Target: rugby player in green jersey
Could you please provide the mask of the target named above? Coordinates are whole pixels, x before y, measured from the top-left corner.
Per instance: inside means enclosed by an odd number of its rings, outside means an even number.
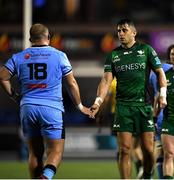
[[[114,50],[107,56],[104,68],[104,74],[98,87],[97,92],[97,96],[94,103],[91,108],[92,113],[90,117],[95,117],[95,116],[107,93],[111,83],[115,76],[117,80],[116,95],[117,101],[115,115],[115,121],[113,128],[118,132],[117,134],[120,154],[119,161],[120,178],[125,179],[131,179],[131,154],[132,138],[132,134],[136,133],[140,137],[141,143],[141,147],[143,152],[144,166],[143,178],[147,179],[151,178],[154,166],[154,125],[152,115],[152,108],[150,100],[148,85],[149,81],[149,76],[151,69],[157,74],[160,91],[159,106],[160,108],[164,108],[167,104],[166,99],[166,78],[163,70],[161,67],[161,63],[156,53],[151,46],[142,43],[136,42],[135,38],[137,33],[136,29],[133,22],[128,19],[123,19],[118,22],[117,26],[117,30],[118,38],[121,44],[121,45]]]
[[[163,173],[164,179],[173,179],[174,167],[173,160],[174,160],[174,45],[171,45],[168,49],[168,51],[170,51],[169,59],[171,64],[173,65],[169,70],[165,72],[167,81],[167,104],[168,104],[164,110],[163,114],[164,116],[162,124],[161,137],[164,155],[163,168]]]

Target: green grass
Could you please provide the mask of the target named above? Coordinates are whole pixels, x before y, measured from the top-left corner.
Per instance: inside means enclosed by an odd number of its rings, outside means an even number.
[[[10,162],[12,161],[1,161],[0,164],[0,179],[16,179],[29,178],[28,170],[27,168],[27,164],[25,163],[18,162],[14,161]]]
[[[118,167],[115,161],[107,161],[101,160],[97,161],[93,160],[83,161],[73,161],[63,160],[61,165],[55,177],[53,178],[58,179],[118,179],[120,178],[118,170]],[[5,162],[0,162],[0,179],[25,179],[29,178],[28,168],[27,163],[12,161],[3,161]],[[133,167],[133,176],[131,177],[135,178],[135,172]]]
[[[63,162],[61,167],[60,167],[58,175],[55,177],[60,178],[65,178],[69,179],[72,178],[79,179],[77,178],[84,179],[82,178],[89,179],[110,179],[119,178],[118,174],[118,168],[116,162],[112,161],[78,161],[72,162],[74,161],[69,162],[65,162],[67,161]]]

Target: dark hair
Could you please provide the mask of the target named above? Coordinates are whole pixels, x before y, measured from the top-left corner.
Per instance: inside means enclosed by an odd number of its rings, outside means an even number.
[[[31,25],[33,26],[30,28],[30,41],[33,42],[39,40],[43,38],[48,38],[49,40],[50,36],[49,31],[47,27],[45,25],[41,24],[38,23],[38,24]]]
[[[135,25],[133,21],[129,19],[122,19],[118,21],[117,26],[120,25],[129,24],[127,25],[131,26],[135,28]]]
[[[169,46],[167,50],[167,60],[170,60],[170,55],[171,51],[174,47],[174,44],[173,44]]]

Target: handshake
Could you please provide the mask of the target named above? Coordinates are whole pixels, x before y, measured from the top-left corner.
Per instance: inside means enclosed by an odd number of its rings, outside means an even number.
[[[89,108],[86,107],[81,104],[83,103],[79,103],[79,105],[77,107],[82,113],[88,115],[89,117],[94,119],[95,117],[95,116],[99,110],[100,107],[103,102],[103,99],[101,97],[97,97],[95,100],[94,104]]]

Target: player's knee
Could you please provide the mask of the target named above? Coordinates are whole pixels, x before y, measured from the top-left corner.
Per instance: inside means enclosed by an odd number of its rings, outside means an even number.
[[[121,155],[130,155],[131,153],[131,147],[124,145],[125,146],[121,146],[119,149],[120,156]]]
[[[174,150],[171,150],[169,149],[164,152],[164,157],[168,159],[173,158],[174,158]]]

